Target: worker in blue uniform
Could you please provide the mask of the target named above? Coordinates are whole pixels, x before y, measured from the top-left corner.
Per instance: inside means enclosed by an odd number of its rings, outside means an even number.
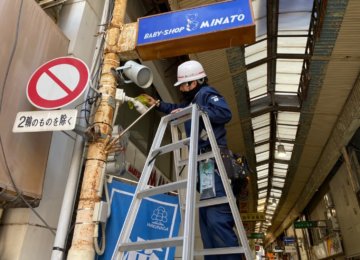
[[[174,113],[191,104],[197,104],[209,117],[217,143],[220,148],[227,148],[225,124],[231,120],[232,115],[229,107],[223,96],[221,96],[217,90],[207,84],[207,76],[201,64],[193,59],[182,64],[178,67],[177,76],[178,81],[173,85],[179,88],[184,97],[184,102],[177,104],[166,103],[162,101],[157,104],[157,110],[167,114]],[[234,247],[239,245],[237,237],[233,229],[234,225],[234,220],[228,203],[204,207],[199,208],[199,214],[200,230],[203,243],[205,249],[212,248]],[[222,184],[218,171],[215,165],[213,177],[213,185],[210,197],[219,197],[226,196],[225,190]],[[206,152],[211,150],[210,143],[206,135],[203,138],[204,125],[201,120],[199,123],[199,142],[198,147],[200,152]],[[205,256],[204,260],[236,260],[241,259],[240,254],[229,254],[227,255],[221,255]],[[148,95],[144,94],[149,104],[152,105],[156,103],[155,99]],[[188,137],[190,133],[190,126],[191,122],[185,122],[185,127]],[[208,193],[206,198],[209,198]]]

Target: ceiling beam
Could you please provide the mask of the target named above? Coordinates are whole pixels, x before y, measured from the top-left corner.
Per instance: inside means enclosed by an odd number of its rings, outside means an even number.
[[[279,4],[279,0],[267,0],[267,89],[269,100],[268,107],[276,107],[275,96],[276,74],[276,61],[277,45],[278,23]],[[271,181],[273,174],[274,154],[275,150],[276,136],[276,112],[272,111],[270,114],[270,140],[274,140],[269,143],[269,160],[268,177],[267,200],[264,211],[266,212],[268,204],[268,199],[270,195],[271,185]],[[260,229],[262,229],[262,223]]]

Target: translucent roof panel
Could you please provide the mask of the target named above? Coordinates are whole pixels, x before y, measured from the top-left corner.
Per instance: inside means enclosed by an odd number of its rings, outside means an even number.
[[[268,113],[266,114],[265,114],[255,117],[251,119],[252,124],[252,128],[255,130],[263,127],[266,126],[270,125],[270,114]]]
[[[280,163],[274,163],[274,169],[285,170],[286,172],[288,168],[288,164]]]
[[[269,160],[269,157],[270,153],[268,149],[267,151],[266,151],[259,153],[256,154],[256,161],[257,163],[260,162],[267,160]],[[269,144],[266,145],[269,146]],[[256,151],[256,148],[255,149]]]
[[[272,178],[272,180],[271,185],[276,188],[283,188],[285,184],[285,178],[279,178],[276,177]]]
[[[268,169],[268,164],[264,164],[256,166],[256,170],[259,171]]]
[[[263,189],[265,190],[260,190],[258,193],[258,197],[259,199],[264,198],[267,196],[267,189]]]
[[[298,84],[280,83],[276,83],[275,87],[275,91],[280,95],[282,94],[291,95],[297,95],[298,91],[299,84],[298,86]]]
[[[282,111],[278,113],[277,118],[278,121],[276,122],[279,124],[293,125],[295,126],[299,125],[300,113],[298,112],[290,112]]]
[[[266,126],[268,127],[265,127],[254,130],[254,140],[255,144],[260,143],[266,141],[270,139],[270,126]]]
[[[261,145],[255,146],[255,154],[259,154],[261,153],[268,152],[269,150],[269,143],[266,143]]]
[[[285,178],[287,174],[287,170],[279,169],[278,169],[274,167],[273,174],[273,176],[278,177],[280,177]]]
[[[271,215],[266,214],[265,217],[266,220],[271,221],[272,217]]]
[[[273,217],[271,216],[274,215],[274,212],[269,210],[266,210],[265,215],[266,213],[266,217],[267,216]]]
[[[299,0],[295,1],[281,0],[279,2],[279,14],[278,31],[308,31],[312,10],[313,4],[313,0]]]
[[[268,186],[268,179],[267,178],[257,181],[257,185],[258,189],[260,189],[267,188]]]
[[[279,182],[272,182],[272,186],[278,188],[283,188],[285,184],[283,181],[283,183]]]
[[[276,207],[277,207],[278,203],[279,203],[279,199],[274,198],[270,197],[269,198],[270,204]]]
[[[258,202],[258,207],[257,205],[258,211],[264,212],[265,210],[265,208],[266,198],[262,198],[264,199],[259,199]]]
[[[270,192],[270,196],[276,198],[280,199],[278,198],[280,198],[282,194],[282,190],[273,188],[271,188]]]
[[[278,127],[278,138],[281,140],[285,140],[294,141],[297,133],[298,127],[296,126],[283,125]]]
[[[286,179],[282,178],[273,177],[272,180],[272,182],[280,182],[284,183],[286,181],[284,180]]]
[[[268,208],[267,208],[266,212],[265,210],[266,214],[273,215],[275,211],[275,210]]]
[[[266,170],[257,171],[257,178],[260,179],[267,178],[269,173],[268,169],[264,169]]]
[[[276,208],[277,205],[272,204],[268,204],[267,206],[267,210],[269,210],[273,212],[277,209]]]
[[[269,168],[268,164],[264,164],[264,165],[257,166],[256,169],[257,175],[257,179],[260,179],[267,178],[269,174]]]
[[[276,78],[276,83],[275,90],[276,92],[291,93],[291,92],[296,93],[298,92],[298,88],[300,80],[301,71],[302,71],[303,60],[299,60],[289,59],[288,60],[284,59],[279,59],[277,60],[276,71],[277,69]]]
[[[294,141],[296,137],[299,122],[300,114],[301,113],[295,112],[279,112],[277,116],[277,137],[279,141],[283,140]]]
[[[266,7],[266,1],[264,0],[253,0],[252,2],[254,18],[255,23],[256,27],[256,38],[263,37],[266,35],[267,31]]]
[[[306,53],[305,52],[307,41],[307,31],[305,31],[300,33],[304,35],[305,36],[288,36],[288,34],[295,34],[294,32],[283,32],[287,34],[287,35],[281,37],[281,33],[278,37],[277,52],[282,54],[287,53],[302,54]],[[298,33],[300,32],[296,32],[296,35]]]
[[[267,8],[267,0],[252,0],[256,29],[256,42],[245,47],[245,62],[247,69],[248,91],[251,104],[255,105],[253,111],[256,116],[251,119],[253,135],[257,178],[258,200],[257,211],[265,212],[267,223],[256,225],[256,229],[265,230],[271,223],[272,218],[277,208],[287,181],[288,164],[291,160],[299,125],[300,112],[278,111],[276,107],[270,108],[279,100],[284,101],[283,107],[292,106],[298,110],[300,104],[295,102],[299,89],[300,78],[303,70],[304,60],[302,55],[306,53],[306,47],[308,40],[308,34],[314,0],[299,0],[295,1],[279,0],[279,11],[274,15],[278,15],[277,32],[272,30],[268,36],[267,28],[272,21],[267,20],[267,12],[276,11]],[[285,155],[281,157],[277,150],[279,145],[283,145],[285,149]],[[271,67],[274,63],[266,62],[266,58],[275,60],[275,75]],[[276,49],[266,49],[276,39]],[[274,86],[275,93],[268,94],[272,91]],[[271,81],[271,86],[266,85]],[[275,115],[275,121],[272,120]]]
[[[250,45],[246,48],[245,49],[245,61],[246,65],[247,65],[256,61],[266,58],[267,54],[267,42],[265,39],[264,41],[260,41],[257,43]]]
[[[262,198],[264,199],[259,199],[258,201],[258,205],[265,205],[266,199],[267,198]]]
[[[257,210],[259,212],[264,212],[265,208],[265,203],[261,205],[258,203]]]
[[[267,64],[263,64],[261,65],[251,69],[247,70],[247,76],[249,92],[250,100],[251,101],[255,99],[259,98],[267,94]]]
[[[278,205],[270,204],[267,206],[267,209],[269,209],[273,211],[275,211],[277,206]]]

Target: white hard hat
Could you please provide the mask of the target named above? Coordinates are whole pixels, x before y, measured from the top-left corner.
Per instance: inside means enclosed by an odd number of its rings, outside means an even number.
[[[180,65],[179,66],[177,72],[177,81],[174,85],[174,86],[178,86],[183,83],[207,77],[202,65],[199,62],[192,60],[184,62]]]

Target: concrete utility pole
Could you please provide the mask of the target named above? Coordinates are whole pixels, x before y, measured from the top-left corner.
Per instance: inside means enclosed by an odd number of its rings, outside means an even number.
[[[118,54],[117,45],[124,22],[126,10],[127,0],[115,0],[112,19],[106,34],[106,44],[103,55],[104,61],[98,91],[102,94],[96,108],[94,119],[91,127],[92,132],[99,137],[89,143],[82,186],[80,195],[72,244],[67,259],[72,260],[93,260],[95,257],[95,252],[93,244],[93,237],[96,224],[92,220],[95,204],[100,201],[105,168],[108,154],[106,149],[110,141],[112,130],[112,123],[114,114],[116,89],[117,85],[115,78],[111,72],[111,68],[117,68],[120,64],[120,58]]]

